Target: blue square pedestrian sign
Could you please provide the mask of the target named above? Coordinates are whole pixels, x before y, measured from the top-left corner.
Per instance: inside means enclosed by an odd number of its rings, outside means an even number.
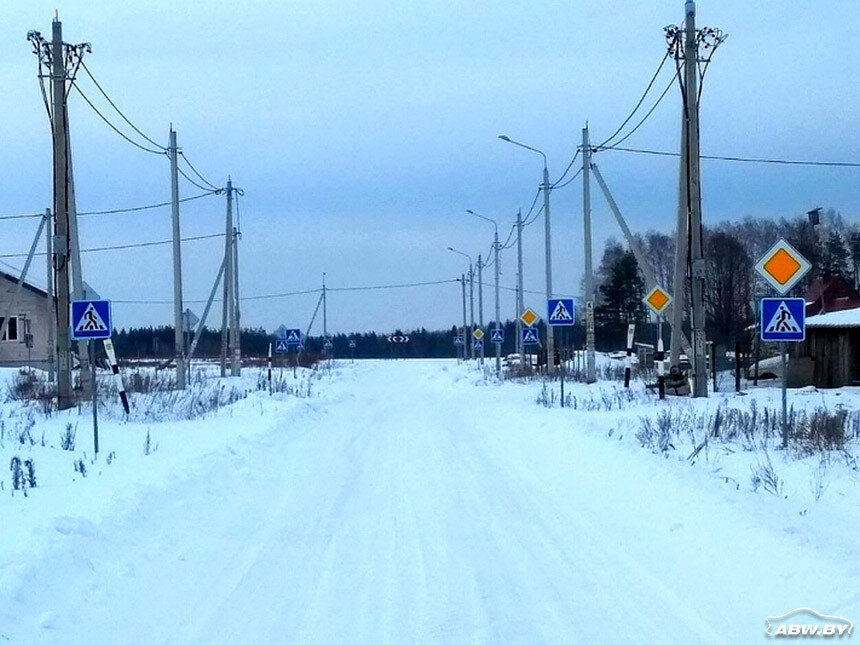
[[[276,353],[287,353],[289,350],[289,346],[286,340],[282,339],[277,339],[275,342],[275,346],[274,348]]]
[[[479,349],[483,349],[484,345],[484,343],[483,339],[474,339],[473,342],[473,348],[477,350]]]
[[[76,340],[95,339],[110,339],[112,326],[110,300],[79,300],[71,302],[71,337]]]
[[[806,303],[804,298],[762,298],[761,303],[761,337],[762,341],[781,342],[800,342],[805,340],[805,313]]]
[[[521,330],[522,345],[526,345],[535,344],[539,344],[539,333],[537,328],[533,327],[523,327]]]
[[[505,336],[504,329],[500,328],[496,329],[492,329],[490,333],[491,341],[493,343],[503,343]]]
[[[463,343],[463,337],[458,335],[453,337],[453,344],[456,345],[462,345]]]
[[[575,322],[574,315],[574,302],[573,298],[556,298],[547,300],[547,324],[551,326],[573,326]]]
[[[285,332],[285,338],[287,345],[296,346],[302,344],[302,334],[300,329],[287,329]]]

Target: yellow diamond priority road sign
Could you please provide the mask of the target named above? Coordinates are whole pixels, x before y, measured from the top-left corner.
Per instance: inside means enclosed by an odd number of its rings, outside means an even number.
[[[647,293],[644,299],[645,304],[656,314],[659,315],[663,313],[672,301],[672,297],[668,292],[658,285],[656,286]]]
[[[480,328],[476,329],[475,329],[472,335],[476,340],[480,340],[484,337],[485,333]]]
[[[539,320],[539,316],[531,308],[527,308],[520,317],[521,320],[526,326],[531,327]]]
[[[780,239],[756,264],[755,268],[776,291],[782,295],[789,291],[811,268],[811,263],[784,239]]]

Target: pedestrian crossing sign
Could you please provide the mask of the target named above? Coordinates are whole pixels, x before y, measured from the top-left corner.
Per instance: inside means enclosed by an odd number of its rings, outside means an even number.
[[[473,349],[478,350],[480,350],[484,348],[484,343],[483,339],[477,339],[477,338],[473,340]]]
[[[575,322],[574,319],[574,302],[573,298],[561,298],[557,299],[548,299],[547,304],[547,323],[551,326],[573,326]]]
[[[71,320],[71,337],[76,340],[93,339],[105,339],[111,337],[111,315],[110,300],[80,300],[71,302],[72,311]]]
[[[300,329],[285,329],[285,333],[284,335],[287,345],[300,345],[302,342],[302,335]]]
[[[498,328],[491,330],[491,342],[496,343],[504,343],[504,328]]]
[[[762,341],[781,342],[800,342],[805,340],[805,310],[806,304],[804,298],[762,298],[761,303],[761,337]]]
[[[522,344],[525,345],[535,344],[539,344],[539,336],[538,329],[534,327],[523,327],[521,330],[522,338]]]
[[[276,353],[284,353],[288,352],[289,348],[286,340],[282,339],[277,339],[275,342],[275,349],[274,347]]]

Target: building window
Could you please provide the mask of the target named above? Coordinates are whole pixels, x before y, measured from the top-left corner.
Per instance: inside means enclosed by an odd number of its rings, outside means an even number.
[[[9,323],[1,340],[4,341],[12,341],[16,342],[19,340],[18,321],[18,316],[13,316],[9,318]],[[0,328],[2,328],[4,318],[0,316]]]

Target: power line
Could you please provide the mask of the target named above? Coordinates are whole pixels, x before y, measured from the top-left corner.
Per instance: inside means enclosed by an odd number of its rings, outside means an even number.
[[[376,290],[393,289],[413,287],[446,284],[459,282],[459,279],[442,280],[422,282],[395,284],[380,285],[372,286],[346,287],[327,287],[326,291],[363,291]]]
[[[458,283],[459,279],[441,280],[409,283],[378,285],[350,287],[326,287],[326,291],[346,292],[353,291],[384,290]],[[281,293],[246,296],[240,298],[241,301],[246,301],[275,299],[293,296],[313,294],[322,292],[321,288]],[[124,304],[173,304],[174,300],[112,300],[113,303]],[[186,300],[187,303],[206,303],[208,299]],[[214,301],[221,302],[220,298]]]
[[[658,98],[654,104],[640,121],[636,125],[636,126],[614,144],[610,146],[598,146],[593,150],[611,149],[622,143],[634,134],[647,120],[666,96],[668,92],[674,84],[675,80],[678,75],[677,73],[671,78],[669,83]]]
[[[596,147],[600,148],[605,146],[620,133],[627,124],[633,117],[641,106],[650,91],[665,63],[669,56],[669,52],[668,49],[653,75],[642,95],[630,113],[613,134]]]
[[[136,212],[170,206],[173,202],[167,201],[143,206],[111,209],[110,210],[90,211],[80,212],[76,214],[80,216],[114,214]],[[188,202],[213,195],[218,194],[218,191],[209,191],[193,196],[179,199],[179,203]]]
[[[208,188],[198,183],[189,177],[182,169],[177,167],[178,173],[183,177],[190,183],[199,189],[204,191],[211,190]],[[219,188],[215,190],[220,190]]]
[[[142,132],[138,127],[133,124],[117,106],[107,94],[92,74],[81,58],[80,64],[103,96],[114,109],[133,130],[147,141],[165,153],[168,152],[166,148]]]
[[[560,185],[552,187],[555,189],[559,189],[563,188],[575,180],[582,172],[582,168],[580,167],[574,175],[568,180],[564,183]]]
[[[551,188],[555,188],[564,178],[567,174],[573,165],[577,158],[580,153],[579,148],[577,150],[567,167],[559,179],[551,185]]]
[[[149,247],[172,244],[173,240],[167,240],[148,242],[134,243],[96,247],[85,249],[81,249],[80,253],[96,252],[125,249]],[[184,237],[180,239],[184,242],[195,241],[220,237],[224,236],[223,232],[221,233],[207,234],[203,235]],[[1,254],[0,258],[19,258],[26,257],[30,254],[24,253],[15,253],[13,254]],[[34,255],[44,256],[46,252],[39,252]]]
[[[188,159],[184,152],[179,152],[181,157],[193,172],[201,181],[207,185],[213,190],[222,190],[217,186],[210,182],[204,177],[201,174],[191,163]]]
[[[120,130],[106,117],[102,114],[78,86],[77,82],[72,82],[71,85],[82,97],[90,107],[107,125],[125,140],[141,150],[154,154],[161,155],[166,154],[162,148],[157,150],[141,145],[133,140]]]
[[[841,162],[802,160],[791,160],[771,158],[757,158],[733,156],[715,155],[700,155],[701,159],[751,163],[802,166],[821,167],[841,167],[856,168],[860,167],[860,162]],[[610,146],[602,149],[605,150],[625,152],[657,156],[678,157],[681,153],[646,149]]]
[[[525,221],[523,222],[522,227],[525,228],[525,227],[530,225],[535,222],[543,211],[544,210],[544,206],[542,205],[534,215],[531,220]]]

